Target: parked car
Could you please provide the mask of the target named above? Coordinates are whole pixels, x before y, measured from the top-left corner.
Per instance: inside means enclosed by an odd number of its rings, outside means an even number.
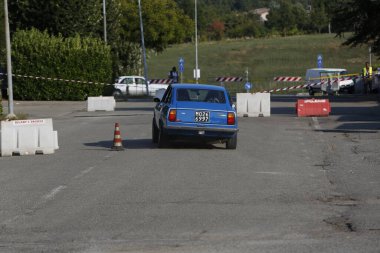
[[[146,85],[147,83],[144,77],[140,76],[120,76],[116,81],[114,85],[113,83],[113,91],[112,95],[116,98],[118,98],[126,96],[133,96],[146,95]],[[162,89],[166,89],[168,86],[168,84],[151,84],[148,82],[149,95],[154,96],[157,90]]]
[[[230,96],[224,87],[211,85],[195,84],[172,84],[166,90],[161,101],[155,105],[152,123],[152,139],[154,143],[158,143],[159,148],[165,147],[171,140],[178,139],[188,140],[188,139],[211,143],[220,142],[225,143],[227,149],[236,149],[237,145],[237,141],[238,125],[236,113]]]
[[[310,86],[307,88],[310,95],[314,95],[315,91],[316,92],[322,91],[323,93],[344,92],[353,93],[354,91],[355,85],[353,80],[343,80],[335,81],[347,74],[347,70],[340,68],[313,68],[311,69],[307,69],[306,73],[306,77],[305,79],[309,84],[318,83],[317,85]]]

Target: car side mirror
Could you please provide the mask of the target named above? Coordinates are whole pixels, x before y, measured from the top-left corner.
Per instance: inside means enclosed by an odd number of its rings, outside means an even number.
[[[156,97],[152,100],[157,103],[160,102],[160,99]]]

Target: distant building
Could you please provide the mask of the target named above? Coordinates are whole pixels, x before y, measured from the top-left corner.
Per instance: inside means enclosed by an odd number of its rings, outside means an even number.
[[[266,22],[268,20],[267,17],[269,13],[270,9],[268,8],[261,8],[253,10],[253,13],[257,15],[259,15],[261,23],[262,22]]]

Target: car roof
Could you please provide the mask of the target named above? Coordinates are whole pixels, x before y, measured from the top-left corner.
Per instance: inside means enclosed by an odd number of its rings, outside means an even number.
[[[175,83],[177,84],[172,84],[170,85],[174,88],[185,88],[189,89],[193,88],[200,89],[210,89],[224,91],[225,89],[224,87],[208,84],[200,84],[182,83]]]
[[[313,71],[324,72],[335,72],[339,71],[339,72],[343,71],[347,71],[346,69],[338,68],[311,68],[313,69],[308,69],[308,71],[313,70]]]
[[[127,78],[137,78],[135,77],[141,78],[145,78],[142,76],[119,76],[118,79]]]

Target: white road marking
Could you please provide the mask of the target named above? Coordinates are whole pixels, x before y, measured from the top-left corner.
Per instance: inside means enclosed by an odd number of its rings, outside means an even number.
[[[30,209],[31,212],[33,212],[41,206],[54,199],[57,194],[61,192],[67,188],[68,187],[64,185],[60,185],[41,197],[39,201],[33,206]],[[16,215],[0,224],[0,226],[2,225],[6,225],[6,226],[14,222],[15,222],[21,218],[26,216],[26,213],[20,215]],[[80,178],[89,173],[96,167],[92,166],[82,171],[77,175],[72,178],[76,179]],[[113,154],[109,154],[104,157],[107,158],[107,159],[113,157]]]
[[[276,175],[295,175],[294,173],[290,173],[278,172],[271,172],[267,171],[269,172],[264,171],[260,171],[258,172],[253,172],[256,174],[261,174]]]
[[[40,200],[25,213],[20,215],[17,215],[7,220],[1,224],[0,225],[4,225],[6,226],[24,217],[29,213],[33,213],[36,210],[42,205],[43,205],[52,200],[53,200],[56,195],[67,187],[62,185],[57,187],[52,190],[47,194],[41,197]]]
[[[92,171],[95,167],[89,167],[88,169],[84,170],[79,174],[74,177],[74,179],[78,179],[82,177]]]
[[[314,128],[318,130],[321,130],[321,127],[317,118],[316,117],[312,117],[312,119],[314,123]]]
[[[62,186],[59,186],[54,189],[47,194],[42,197],[42,201],[43,200],[46,202],[51,200],[60,192],[66,188],[68,187],[64,186],[60,185]]]

